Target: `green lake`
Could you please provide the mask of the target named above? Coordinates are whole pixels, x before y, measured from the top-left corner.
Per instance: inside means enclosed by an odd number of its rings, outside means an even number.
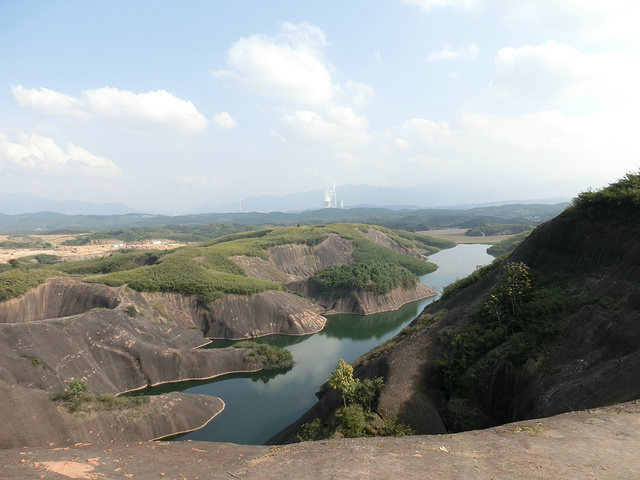
[[[175,438],[181,440],[215,441],[248,444],[262,444],[273,435],[296,420],[316,402],[315,393],[326,380],[341,358],[350,363],[371,349],[395,335],[421,312],[425,306],[439,297],[435,297],[408,304],[395,311],[366,316],[354,315],[330,315],[325,329],[319,333],[303,337],[274,336],[262,338],[258,341],[286,347],[293,353],[295,365],[287,372],[280,372],[228,375],[212,381],[174,384],[168,388],[220,397],[226,404],[224,411],[202,429]],[[471,273],[476,267],[490,263],[494,259],[485,252],[489,245],[459,245],[453,248],[439,252],[429,258],[440,267],[433,273],[421,277],[421,282],[441,292],[446,285]],[[225,342],[217,342],[210,347],[225,346]],[[159,393],[160,389],[154,389],[153,393]]]

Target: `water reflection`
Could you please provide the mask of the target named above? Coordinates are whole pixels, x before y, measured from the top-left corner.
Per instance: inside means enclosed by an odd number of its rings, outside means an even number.
[[[174,385],[179,389],[192,393],[199,393],[217,396],[223,399],[226,405],[225,410],[204,428],[179,437],[181,439],[216,441],[250,444],[260,444],[297,419],[316,402],[316,390],[328,377],[340,358],[350,363],[374,347],[392,337],[419,314],[426,305],[434,301],[436,297],[407,304],[396,311],[367,316],[351,315],[330,315],[325,329],[317,334],[303,337],[277,336],[266,337],[257,341],[286,347],[293,353],[295,365],[284,374],[280,372],[230,375],[208,382]],[[487,245],[459,245],[453,249],[441,251],[430,258],[440,267],[435,272],[421,277],[421,282],[441,292],[447,284],[472,272],[477,266],[489,263],[494,259],[486,253]],[[235,342],[215,341],[210,347],[223,347]]]
[[[397,310],[392,312],[384,312],[367,316],[348,314],[342,314],[330,315],[324,329],[318,334],[330,338],[362,340],[371,338],[380,339],[390,332],[398,329],[406,320],[406,318],[411,316],[415,318],[421,310],[417,307],[423,304],[423,300],[404,305]]]

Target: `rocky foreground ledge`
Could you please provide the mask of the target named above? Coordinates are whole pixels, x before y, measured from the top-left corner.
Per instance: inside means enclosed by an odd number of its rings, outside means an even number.
[[[343,439],[272,447],[196,442],[147,442],[130,445],[120,445],[107,448],[89,445],[55,449],[22,449],[0,450],[0,467],[3,478],[14,480],[42,478],[57,480],[73,478],[78,479],[235,479],[371,479],[411,478],[430,479],[472,478],[477,479],[633,479],[640,477],[640,402],[634,402],[587,411],[564,414],[549,418],[515,423],[480,431],[474,431],[457,434],[389,438]]]

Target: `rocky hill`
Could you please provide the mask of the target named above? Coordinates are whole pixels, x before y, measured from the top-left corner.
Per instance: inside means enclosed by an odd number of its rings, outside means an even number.
[[[329,267],[339,267],[355,264],[384,273],[389,269],[373,267],[382,253],[383,258],[418,270],[436,268],[425,260],[429,249],[404,238],[363,226],[337,226],[328,231],[318,228],[257,231],[221,239],[208,246],[185,247],[171,252],[118,252],[108,257],[39,268],[37,261],[26,259],[0,275],[0,336],[0,389],[6,401],[0,402],[0,448],[30,445],[60,445],[148,440],[199,428],[225,408],[221,399],[183,394],[172,394],[141,400],[123,399],[117,395],[155,385],[188,380],[204,380],[229,373],[258,371],[271,362],[247,348],[198,349],[212,339],[245,339],[274,334],[303,335],[320,331],[327,321],[322,313],[362,310],[368,312],[393,309],[408,301],[435,294],[430,288],[417,284],[408,286],[389,284],[385,294],[375,294],[366,289],[392,277],[369,278],[360,287],[322,292],[331,299],[331,306],[318,297],[316,302],[302,292],[313,283],[313,275]],[[74,395],[71,385],[79,381],[88,394]],[[398,265],[390,269],[415,278],[413,273]],[[338,301],[342,298],[359,298],[358,305]]]
[[[385,382],[373,406],[373,412],[384,418],[396,417],[418,433],[443,433],[474,429],[625,402],[640,397],[640,175],[629,175],[624,179],[599,192],[588,192],[577,198],[573,205],[558,217],[540,226],[509,256],[446,289],[443,299],[431,305],[400,335],[356,361],[355,378],[383,377]],[[325,436],[341,409],[341,401],[336,392],[323,388],[319,403],[295,425],[273,440],[285,441],[305,423],[321,418]]]

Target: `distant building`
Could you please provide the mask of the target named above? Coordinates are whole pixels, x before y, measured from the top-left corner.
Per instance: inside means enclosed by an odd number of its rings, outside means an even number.
[[[324,208],[337,208],[337,203],[336,188],[335,183],[334,181],[333,187],[325,192],[324,203]]]

